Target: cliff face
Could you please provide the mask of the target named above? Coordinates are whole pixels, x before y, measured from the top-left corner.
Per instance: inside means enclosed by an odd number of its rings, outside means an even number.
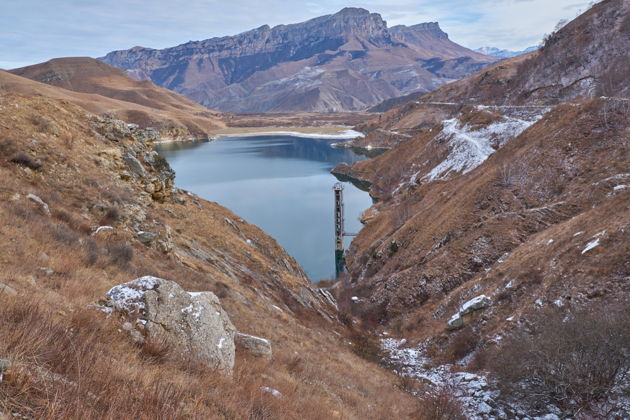
[[[273,27],[265,26],[234,36],[186,43],[176,47],[159,50],[137,47],[129,50],[112,52],[101,60],[123,69],[134,78],[151,80],[156,84],[181,93],[210,108],[238,112],[283,111],[336,111],[364,109],[383,100],[417,91],[429,91],[449,80],[467,75],[495,60],[464,48],[450,41],[436,23],[388,29],[380,15],[356,8],[346,8],[336,14],[317,18],[303,23]]]

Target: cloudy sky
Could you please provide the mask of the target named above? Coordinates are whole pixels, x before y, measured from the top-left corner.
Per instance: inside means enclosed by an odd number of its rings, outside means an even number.
[[[559,20],[573,18],[588,7],[589,1],[575,0],[309,0],[300,3],[284,0],[102,0],[0,0],[3,4],[0,16],[0,68],[8,69],[41,62],[55,57],[72,56],[102,56],[113,50],[130,48],[137,45],[155,48],[169,47],[189,41],[234,34],[266,24],[273,25],[299,22],[322,15],[334,13],[346,6],[361,7],[381,14],[390,26],[397,24],[413,24],[437,20],[454,41],[471,48],[487,46],[518,50],[538,44],[544,34],[551,32]]]

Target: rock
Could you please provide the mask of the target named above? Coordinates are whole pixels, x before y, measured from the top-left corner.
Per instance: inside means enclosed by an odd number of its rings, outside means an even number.
[[[111,226],[98,226],[92,235],[95,236],[97,235],[101,232],[113,230],[115,229]]]
[[[0,373],[7,371],[7,370],[11,367],[12,363],[10,360],[6,359],[0,359]]]
[[[461,316],[459,312],[454,315],[451,318],[447,323],[447,327],[446,325],[447,330],[452,330],[460,328],[464,325],[464,320]]]
[[[30,200],[38,204],[41,208],[44,213],[48,216],[52,215],[51,214],[49,207],[41,198],[36,195],[32,194],[28,194],[27,197]]]
[[[465,325],[465,320],[466,316],[472,313],[488,307],[492,304],[491,299],[485,295],[480,295],[470,300],[465,303],[460,307],[459,311],[452,316],[447,323],[446,328],[448,330],[454,330],[460,328]]]
[[[129,169],[135,176],[140,177],[144,177],[146,173],[144,167],[140,161],[130,153],[125,153],[123,156],[123,160]]]
[[[282,398],[283,396],[283,394],[277,390],[270,387],[264,386],[260,388],[263,391],[269,393],[275,397],[278,398]]]
[[[172,229],[169,225],[165,225],[164,234],[158,241],[157,246],[158,250],[166,254],[172,251],[174,247],[172,235]]]
[[[228,316],[222,308],[218,298],[211,292],[187,293],[175,282],[150,276],[145,276],[124,284],[113,287],[106,293],[107,305],[130,320],[138,318],[142,320],[144,337],[151,340],[155,339],[163,341],[170,346],[171,350],[183,356],[203,361],[231,375],[234,364],[235,352],[234,336],[236,331]],[[130,332],[137,331],[135,326]]]
[[[487,308],[491,305],[491,299],[485,295],[480,295],[468,301],[462,305],[459,312],[461,316],[475,311]]]
[[[268,359],[272,359],[272,352],[271,343],[266,339],[250,335],[237,332],[234,338],[235,345],[239,349],[245,350],[254,356]]]
[[[3,293],[13,296],[15,296],[18,294],[16,290],[9,286],[1,282],[0,283],[0,294],[4,294]]]
[[[141,232],[137,232],[137,237],[140,242],[146,245],[150,244],[151,243],[156,239],[157,235],[153,233],[144,231],[139,231]]]

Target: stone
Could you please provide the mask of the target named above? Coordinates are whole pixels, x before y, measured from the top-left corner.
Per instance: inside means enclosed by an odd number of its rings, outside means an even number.
[[[0,283],[0,294],[7,294],[12,296],[16,296],[18,294],[16,290],[9,286],[1,282]]]
[[[485,295],[480,295],[468,301],[461,306],[460,311],[460,315],[464,315],[475,311],[487,308],[491,305],[491,299]]]
[[[11,367],[12,363],[10,360],[6,359],[0,359],[0,373],[7,371],[7,370]]]
[[[49,207],[41,198],[36,195],[32,194],[28,194],[27,197],[30,200],[38,204],[41,208],[44,213],[48,216],[52,215],[51,214]]]
[[[486,308],[490,306],[492,302],[488,296],[484,295],[480,295],[470,300],[465,303],[460,307],[459,311],[452,316],[447,323],[446,328],[448,330],[454,330],[460,328],[465,325],[465,320],[466,316],[472,313]]]
[[[156,239],[157,235],[153,233],[144,231],[141,231],[137,233],[137,237],[140,242],[146,245],[150,244],[151,243]]]
[[[461,317],[459,312],[458,311],[447,323],[447,327],[446,325],[447,330],[452,330],[460,328],[464,325],[464,321],[463,317]]]
[[[271,343],[266,339],[255,336],[244,334],[239,332],[235,334],[234,341],[237,348],[246,351],[254,356],[268,359],[272,359],[272,350]]]
[[[175,282],[151,276],[146,276],[114,287],[107,292],[105,305],[127,318],[128,321],[140,319],[144,339],[164,341],[173,352],[183,357],[206,362],[210,366],[228,374],[232,373],[235,356],[234,338],[236,331],[228,316],[221,306],[218,298],[211,292],[187,293]],[[129,331],[133,338],[138,324]]]
[[[139,177],[144,177],[146,173],[144,167],[140,161],[136,157],[129,153],[125,153],[123,156],[123,160],[127,166],[134,176]]]

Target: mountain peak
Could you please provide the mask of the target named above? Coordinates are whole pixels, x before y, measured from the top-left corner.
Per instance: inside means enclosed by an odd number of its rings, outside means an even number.
[[[351,16],[363,16],[370,15],[370,12],[364,8],[346,7],[341,10],[334,15]]]
[[[438,22],[426,22],[410,26],[403,25],[399,25],[395,26],[390,29],[393,34],[411,33],[420,34],[424,34],[429,35],[437,39],[448,40],[448,34],[443,31],[440,27]]]

